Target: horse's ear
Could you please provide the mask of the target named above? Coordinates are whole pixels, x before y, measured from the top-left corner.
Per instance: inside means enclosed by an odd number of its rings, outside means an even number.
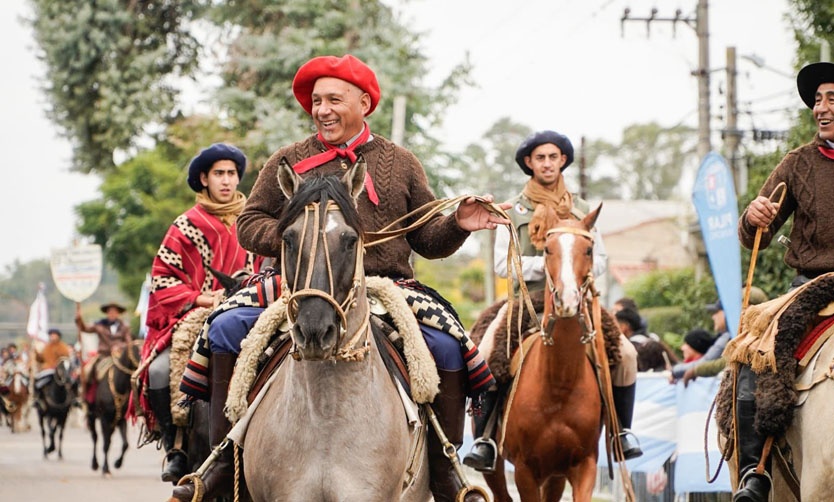
[[[596,222],[602,207],[602,201],[593,211],[592,211],[585,216],[582,221],[583,225],[589,230],[593,228]]]
[[[277,175],[278,181],[282,191],[287,199],[291,199],[302,182],[302,179],[295,171],[284,156],[279,163]]]
[[[342,181],[348,189],[353,199],[356,200],[361,193],[364,187],[364,183],[367,170],[367,164],[363,157],[360,155],[355,162],[345,174],[342,179]]]

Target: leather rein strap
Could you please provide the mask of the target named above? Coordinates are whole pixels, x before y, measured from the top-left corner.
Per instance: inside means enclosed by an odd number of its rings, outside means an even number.
[[[365,249],[369,248],[407,234],[423,226],[439,213],[455,207],[462,202],[471,198],[489,212],[504,219],[510,220],[509,215],[498,205],[478,196],[463,195],[452,198],[439,199],[426,204],[391,223],[379,231],[365,233]],[[519,345],[521,345],[523,308],[527,310],[532,319],[536,319],[536,312],[530,299],[529,292],[522,276],[521,249],[519,240],[515,226],[511,222],[508,226],[510,237],[507,256],[507,269],[513,273],[507,273],[507,285],[508,291],[513,291],[513,277],[518,278],[520,295],[522,300],[518,303],[517,330],[519,334]],[[512,311],[515,301],[513,295],[508,295],[508,311]],[[507,315],[507,331],[508,335],[512,332],[511,316]],[[507,353],[510,354],[510,335],[507,339]],[[404,226],[404,222],[414,219],[412,223]]]

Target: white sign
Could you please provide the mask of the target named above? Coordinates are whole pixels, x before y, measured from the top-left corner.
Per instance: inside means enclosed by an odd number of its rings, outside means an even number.
[[[101,247],[97,245],[83,245],[53,250],[50,264],[54,282],[58,290],[67,298],[76,302],[82,302],[91,296],[97,288],[101,279],[103,261]]]

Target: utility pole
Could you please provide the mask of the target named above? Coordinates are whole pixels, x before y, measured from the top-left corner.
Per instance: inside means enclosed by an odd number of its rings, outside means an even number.
[[[642,21],[646,23],[647,37],[650,32],[650,23],[659,21],[673,23],[673,33],[676,33],[676,25],[680,22],[694,29],[698,38],[698,55],[699,67],[691,74],[698,78],[698,140],[697,153],[700,161],[711,151],[710,130],[710,83],[708,13],[708,0],[698,0],[695,17],[683,17],[681,9],[677,9],[674,16],[669,18],[658,17],[656,8],[652,9],[648,17],[632,17],[629,8],[625,8],[621,21],[621,29],[626,21]]]
[[[579,197],[587,201],[587,189],[586,154],[585,156],[586,148],[586,140],[585,135],[581,136],[580,145],[579,170]]]
[[[746,178],[738,161],[738,150],[741,134],[738,128],[737,122],[738,110],[737,106],[736,67],[736,48],[731,46],[726,48],[726,77],[727,81],[726,98],[726,127],[723,135],[725,152],[734,180],[737,194],[741,195],[746,192]]]

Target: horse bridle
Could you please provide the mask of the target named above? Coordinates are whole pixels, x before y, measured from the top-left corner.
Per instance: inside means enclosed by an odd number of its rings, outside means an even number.
[[[363,257],[364,251],[361,234],[357,246],[352,285],[343,302],[339,303],[335,298],[332,264],[326,234],[321,225],[327,212],[341,212],[340,208],[333,201],[328,201],[322,215],[320,202],[309,203],[305,208],[304,221],[299,242],[303,243],[312,220],[313,243],[303,287],[299,289],[299,274],[301,266],[302,253],[298,253],[295,265],[296,272],[291,290],[286,282],[286,254],[283,242],[281,257],[282,282],[281,289],[287,305],[287,318],[292,326],[296,323],[300,298],[316,297],[324,300],[330,304],[340,318],[339,339],[333,349],[332,356],[333,360],[350,361],[361,361],[369,350],[369,341],[370,315],[367,311],[361,325],[349,340],[345,343],[348,328],[346,315],[357,305],[357,295],[363,283],[364,271]],[[319,241],[322,241],[330,291],[326,292],[311,287],[315,259]],[[361,347],[355,348],[363,336],[366,339]],[[295,359],[301,359],[295,348],[292,353]]]
[[[544,267],[547,288],[551,294],[551,302],[552,312],[548,318],[543,320],[541,335],[545,345],[553,345],[554,341],[551,334],[551,328],[555,320],[554,313],[558,311],[562,303],[560,296],[548,267]],[[581,342],[588,343],[593,339],[595,332],[589,323],[591,321],[587,315],[587,306],[584,299],[587,298],[594,284],[593,272],[589,271],[579,289],[582,302],[579,315],[584,332]],[[593,246],[594,236],[590,231],[573,227],[562,226],[551,228],[546,232],[545,239],[554,234],[572,234],[587,238]]]

